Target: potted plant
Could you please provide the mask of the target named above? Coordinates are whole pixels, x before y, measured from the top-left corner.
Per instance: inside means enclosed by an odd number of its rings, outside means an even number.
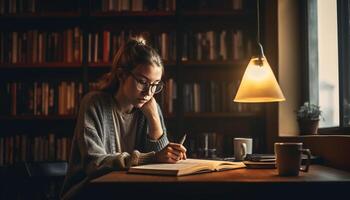
[[[302,135],[313,134],[317,134],[318,127],[319,125],[319,121],[322,115],[322,112],[319,106],[311,103],[309,102],[305,102],[299,109],[297,112],[297,119],[299,127],[300,133]]]

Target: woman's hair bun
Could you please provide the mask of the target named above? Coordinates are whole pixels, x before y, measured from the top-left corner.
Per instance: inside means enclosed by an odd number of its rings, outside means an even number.
[[[146,40],[141,36],[136,36],[138,37],[133,37],[129,39],[128,43],[138,45],[146,45]]]

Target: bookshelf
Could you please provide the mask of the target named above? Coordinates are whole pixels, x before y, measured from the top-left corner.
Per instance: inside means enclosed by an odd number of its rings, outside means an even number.
[[[170,140],[176,141],[186,132],[188,137],[185,144],[190,156],[197,156],[202,133],[215,133],[218,156],[232,156],[232,137],[252,137],[254,141],[254,151],[264,151],[266,135],[274,128],[269,122],[274,122],[276,110],[273,106],[266,108],[261,104],[240,104],[231,102],[252,52],[252,45],[255,41],[255,0],[108,0],[0,0],[0,168],[10,168],[18,162],[27,161],[49,162],[54,161],[67,161],[71,138],[73,134],[78,106],[83,95],[93,88],[96,81],[101,75],[109,70],[112,54],[129,35],[142,34],[150,45],[159,50],[165,65],[165,76],[166,88],[156,97],[164,112]]]
[[[264,150],[265,123],[264,119],[266,110],[263,105],[234,104],[232,100],[247,63],[252,53],[252,45],[255,41],[255,1],[226,0],[216,1],[207,0],[203,1],[165,0],[142,1],[118,0],[87,1],[77,0],[70,1],[20,0],[0,0],[0,63],[1,105],[0,118],[0,154],[5,158],[9,148],[24,148],[16,146],[15,137],[27,134],[44,138],[51,134],[58,138],[65,137],[70,138],[73,134],[75,118],[80,100],[84,94],[90,90],[97,78],[109,69],[112,54],[129,35],[140,34],[145,36],[147,43],[159,50],[165,64],[167,88],[156,98],[163,108],[171,140],[177,140],[185,131],[189,136],[189,142],[185,143],[191,154],[197,150],[196,137],[204,132],[217,132],[220,155],[226,156],[231,154],[232,145],[230,141],[235,137],[252,137],[256,139],[255,150]],[[7,161],[1,163],[14,163],[14,160]]]

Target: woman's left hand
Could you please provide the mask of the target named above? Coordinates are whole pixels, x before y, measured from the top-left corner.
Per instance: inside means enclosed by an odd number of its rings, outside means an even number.
[[[148,119],[152,117],[153,117],[157,116],[156,117],[160,116],[158,114],[157,103],[154,97],[150,97],[152,98],[148,101],[140,108],[143,113]]]

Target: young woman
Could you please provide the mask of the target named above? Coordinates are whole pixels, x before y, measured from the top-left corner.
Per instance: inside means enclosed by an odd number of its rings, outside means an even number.
[[[164,72],[164,68],[161,61],[160,57],[155,50],[140,41],[136,39],[132,39],[122,46],[118,51],[113,60],[112,70],[103,77],[99,84],[100,91],[91,92],[86,95],[81,102],[80,108],[72,144],[71,153],[67,175],[64,184],[62,192],[62,199],[68,199],[74,197],[83,186],[91,179],[108,172],[115,170],[124,170],[134,165],[138,165],[155,162],[174,163],[182,159],[186,159],[186,150],[181,144],[173,143],[169,143],[166,134],[166,130],[162,113],[153,95],[161,91],[164,85],[161,79]]]

